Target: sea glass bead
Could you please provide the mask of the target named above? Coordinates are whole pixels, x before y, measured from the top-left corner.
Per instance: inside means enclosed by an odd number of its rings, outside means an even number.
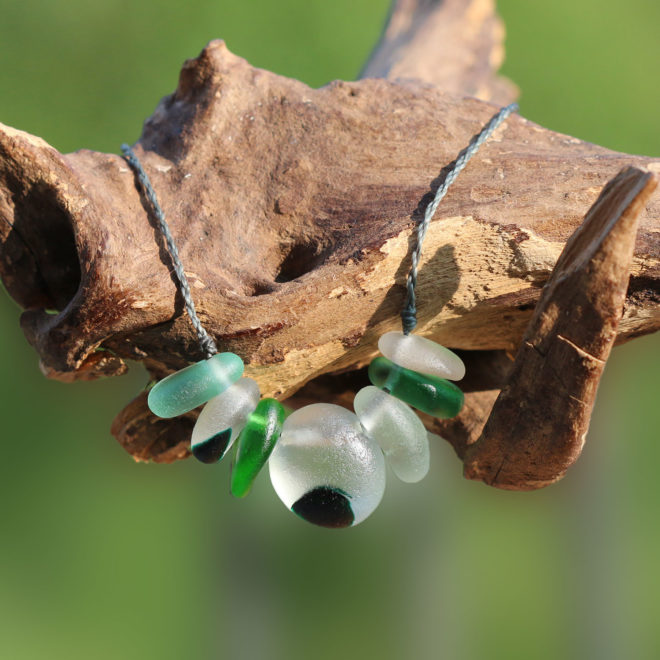
[[[178,416],[192,410],[219,395],[242,376],[244,368],[243,360],[235,353],[228,352],[217,354],[206,360],[198,362],[172,374],[157,383],[150,391],[148,397],[148,405],[152,412],[160,417],[167,418]]]
[[[455,417],[460,411],[463,405],[464,397],[462,391],[450,381],[433,376],[423,374],[401,367],[385,357],[377,357],[369,364],[368,375],[372,384],[423,412],[439,418],[448,418]]]
[[[396,476],[405,482],[413,483],[421,480],[428,473],[430,462],[429,444],[426,430],[416,413],[404,403],[374,386],[367,386],[358,391],[354,400],[354,409],[362,425],[370,436],[377,441]]]
[[[249,415],[256,407],[259,401],[260,395],[258,383],[250,378],[242,378],[221,394],[211,399],[202,410],[194,426],[191,441],[191,450],[194,456],[204,463],[213,463],[222,459],[229,449],[243,427]]]
[[[285,420],[281,436],[269,460],[270,479],[277,494],[287,507],[303,519],[318,525],[332,528],[347,527],[360,523],[374,511],[382,498],[385,486],[385,465],[383,453],[375,441],[367,435],[355,414],[338,405],[317,402],[295,411]]]
[[[267,461],[280,436],[285,416],[285,408],[274,398],[265,398],[260,401],[254,411],[249,416],[245,425],[238,438],[236,458],[231,473],[231,493],[237,497],[244,497],[249,491],[255,478]]]
[[[452,351],[433,341],[418,335],[412,334],[407,335],[399,331],[391,331],[381,336],[378,343],[378,348],[384,356],[399,366],[425,374],[436,376],[454,381],[462,379],[465,374],[465,366],[462,360]]]

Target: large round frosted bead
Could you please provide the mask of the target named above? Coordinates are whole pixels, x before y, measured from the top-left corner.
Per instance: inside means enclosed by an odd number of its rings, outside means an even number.
[[[373,386],[367,386],[358,391],[354,400],[354,409],[361,423],[369,435],[378,442],[395,474],[403,481],[411,483],[419,481],[428,473],[430,462],[429,444],[426,430],[416,413],[404,403]]]
[[[252,378],[242,378],[222,393],[209,401],[201,412],[194,426],[191,441],[191,450],[194,456],[204,463],[213,463],[222,459],[243,427],[249,415],[256,407],[260,398],[259,385]]]
[[[378,357],[371,361],[368,370],[368,375],[372,384],[423,412],[439,418],[448,418],[455,417],[460,411],[463,405],[464,397],[462,391],[455,385],[449,381],[433,376],[423,374],[398,366],[388,359],[383,357]]]
[[[379,504],[385,488],[385,466],[383,453],[375,441],[366,434],[356,415],[335,404],[318,403],[309,405],[295,411],[285,420],[281,437],[269,460],[270,477],[275,491],[287,507],[307,521],[326,527],[346,527],[357,524],[369,516]]]
[[[280,437],[285,416],[285,410],[280,402],[272,398],[265,398],[260,401],[255,409],[249,416],[245,425],[238,438],[236,457],[231,472],[231,493],[237,497],[244,497],[249,491],[255,478],[267,461],[277,442]]]
[[[205,403],[225,390],[242,376],[244,368],[243,360],[235,353],[228,352],[217,354],[206,360],[198,362],[172,374],[157,383],[150,391],[148,397],[148,406],[154,414],[164,418],[169,418],[183,414]]]
[[[378,348],[384,356],[401,367],[455,381],[463,378],[465,374],[465,366],[462,360],[452,351],[433,341],[418,335],[411,334],[407,335],[399,331],[392,331],[381,336],[378,343]]]

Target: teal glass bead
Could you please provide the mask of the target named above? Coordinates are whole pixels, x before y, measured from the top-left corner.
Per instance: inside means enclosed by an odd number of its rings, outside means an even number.
[[[267,461],[280,436],[285,416],[285,410],[280,402],[272,398],[266,398],[261,400],[249,417],[237,440],[237,449],[236,458],[231,473],[231,493],[238,498],[247,495],[256,477]]]
[[[377,357],[370,363],[368,370],[368,375],[372,384],[419,410],[438,418],[448,418],[455,417],[460,411],[463,405],[464,399],[463,393],[456,385],[442,378],[423,374],[398,366],[388,359],[383,357]]]
[[[150,391],[148,397],[148,405],[151,411],[156,415],[163,418],[171,418],[188,412],[217,396],[239,379],[243,375],[244,365],[242,359],[234,353],[227,352],[217,354],[206,360],[198,362],[172,374],[157,383]]]

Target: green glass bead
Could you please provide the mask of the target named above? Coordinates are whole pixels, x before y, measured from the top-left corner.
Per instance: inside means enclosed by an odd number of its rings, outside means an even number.
[[[372,384],[419,410],[438,418],[448,418],[455,417],[461,410],[464,400],[464,396],[461,390],[451,382],[436,376],[426,375],[404,368],[383,357],[373,359],[367,371]]]
[[[242,359],[234,353],[227,352],[217,354],[206,360],[198,362],[172,374],[157,383],[150,391],[148,397],[148,406],[155,415],[165,418],[171,418],[185,413],[205,403],[220,394],[240,378],[243,374],[244,366]]]
[[[250,416],[237,441],[238,446],[236,456],[231,475],[231,493],[238,498],[247,495],[258,473],[266,463],[280,436],[286,414],[285,409],[276,399],[266,398],[261,400],[254,411]]]

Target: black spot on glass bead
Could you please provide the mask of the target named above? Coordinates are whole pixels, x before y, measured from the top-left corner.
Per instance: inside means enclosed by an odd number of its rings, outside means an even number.
[[[218,433],[202,443],[196,444],[191,450],[196,459],[204,463],[210,464],[218,462],[224,455],[232,435],[232,429],[228,428]]]
[[[355,519],[348,496],[338,489],[322,486],[305,493],[292,507],[292,511],[305,520],[313,524],[329,528],[337,528],[350,527]]]

